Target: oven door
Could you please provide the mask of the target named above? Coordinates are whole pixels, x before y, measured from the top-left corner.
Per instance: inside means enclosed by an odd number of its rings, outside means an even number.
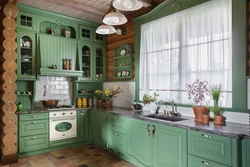
[[[53,141],[63,139],[75,137],[77,136],[76,118],[77,117],[62,117],[60,118],[50,118],[50,141]]]

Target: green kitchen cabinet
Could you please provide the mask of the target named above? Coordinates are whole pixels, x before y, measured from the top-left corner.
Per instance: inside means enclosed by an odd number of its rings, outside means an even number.
[[[106,76],[106,49],[104,45],[102,44],[95,43],[88,41],[85,40],[84,42],[83,40],[78,42],[78,51],[80,63],[81,68],[83,73],[82,72],[82,77],[80,77],[80,80],[95,81],[104,81]]]
[[[104,35],[98,34],[95,32],[96,30],[95,28],[82,25],[80,25],[79,28],[79,39],[98,42],[103,43],[107,42],[106,41],[106,37]]]
[[[21,11],[20,10],[16,20],[17,24],[17,29],[22,29],[31,31],[35,31],[37,30],[36,19],[37,16],[33,14]]]
[[[107,119],[106,114],[102,109],[92,109],[91,112],[91,117],[92,135],[92,139],[93,143],[97,145],[102,147],[106,147],[107,142],[108,138],[108,123]]]
[[[142,163],[143,165],[150,166],[152,165],[153,147],[153,138],[150,131],[151,129],[151,124],[147,122],[139,120],[131,119],[130,118],[128,122],[127,133],[127,153]]]
[[[250,167],[250,139],[244,139],[242,142],[242,167]]]
[[[49,128],[48,125],[49,125],[48,120],[35,120],[33,121],[29,121],[19,122],[19,136],[21,137],[25,136],[36,135],[41,134],[48,133]]]
[[[77,140],[78,142],[87,141],[89,140],[89,111],[87,110],[79,110],[81,111],[77,111]]]
[[[47,134],[41,134],[43,135],[38,135],[23,137],[19,138],[19,153],[27,152],[32,151],[48,148],[49,146],[49,139],[48,141],[49,135]]]
[[[210,160],[204,159],[206,158],[201,158],[190,155],[188,157],[188,167],[203,167],[207,166],[222,167],[228,167],[228,166],[221,164]]]
[[[188,163],[187,154],[187,134],[186,129],[178,128],[165,125],[154,124],[156,125],[152,125],[152,132],[155,127],[155,133],[153,137],[153,158],[154,156],[153,161],[154,167],[168,167],[166,166],[173,167],[187,167],[187,161]]]
[[[31,32],[21,31],[18,30],[17,33],[17,64],[18,68],[17,69],[17,73],[18,79],[36,79],[36,34]]]

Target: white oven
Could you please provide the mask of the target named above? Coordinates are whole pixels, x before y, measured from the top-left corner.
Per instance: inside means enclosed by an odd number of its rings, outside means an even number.
[[[50,141],[60,140],[63,139],[72,138],[77,136],[77,127],[76,114],[76,110],[69,110],[65,111],[53,111],[49,113],[50,117]]]

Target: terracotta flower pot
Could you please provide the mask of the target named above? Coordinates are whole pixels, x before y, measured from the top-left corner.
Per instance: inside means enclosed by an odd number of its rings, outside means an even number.
[[[203,122],[202,116],[205,114],[207,114],[207,109],[208,111],[207,107],[203,106],[193,106],[193,110],[195,115],[195,121],[198,122]]]
[[[224,124],[224,120],[222,119],[225,118],[221,115],[215,115],[214,118],[214,124],[219,125],[220,125]]]
[[[102,102],[104,101],[100,100],[97,100],[97,107],[100,108],[102,107]]]
[[[208,124],[210,119],[210,116],[208,115],[203,115],[202,118],[203,118],[203,122],[204,124]]]
[[[111,100],[105,100],[105,107],[107,108],[111,108]]]

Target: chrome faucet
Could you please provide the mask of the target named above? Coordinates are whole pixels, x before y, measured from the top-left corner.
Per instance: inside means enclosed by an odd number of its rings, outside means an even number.
[[[170,114],[177,115],[181,115],[181,114],[177,112],[177,107],[174,102],[174,100],[171,101],[172,111],[171,109]]]
[[[161,103],[165,103],[161,100],[156,103],[157,105],[157,107],[155,113],[156,114],[157,114],[158,116],[161,105]]]

